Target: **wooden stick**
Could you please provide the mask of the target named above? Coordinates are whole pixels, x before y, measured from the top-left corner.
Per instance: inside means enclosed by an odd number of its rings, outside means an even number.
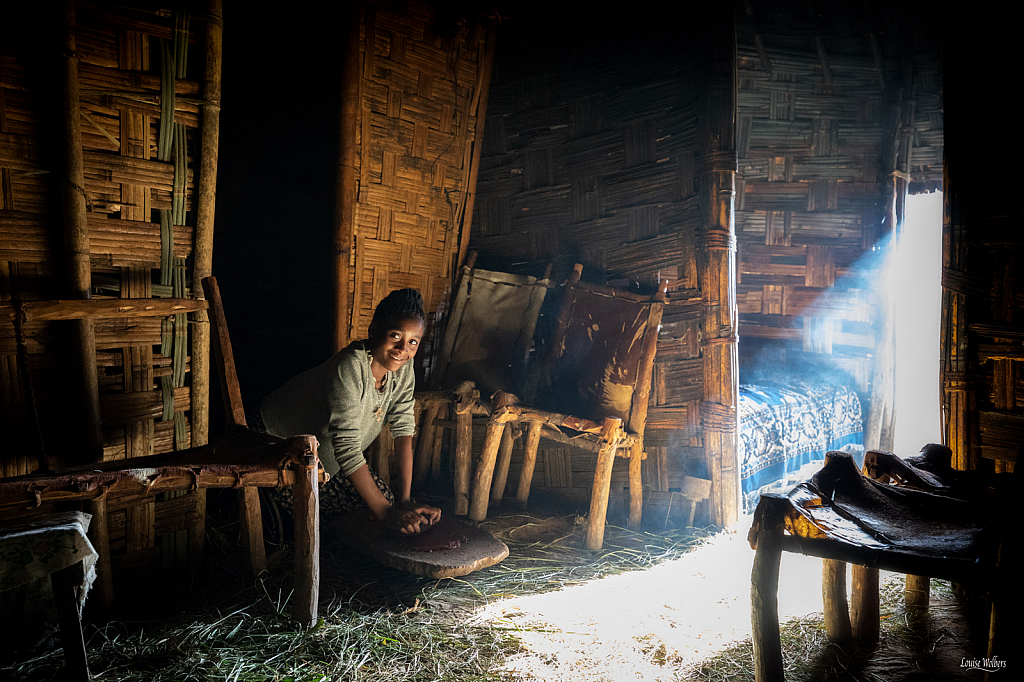
[[[538,421],[528,423],[522,466],[517,491],[517,502],[524,509],[528,500],[534,472],[541,433],[542,423]]]
[[[853,580],[850,613],[853,637],[857,644],[863,646],[872,646],[877,644],[879,636],[879,570],[854,564],[852,574]]]
[[[481,453],[481,457],[474,474],[469,513],[470,518],[475,521],[484,521],[486,517],[494,468],[503,434],[507,425],[503,422],[493,417],[488,425]]]
[[[639,530],[641,526],[643,498],[642,467],[643,448],[639,444],[630,448],[629,470],[630,508],[628,527],[633,530]]]
[[[296,479],[293,488],[295,530],[294,535],[294,566],[295,594],[291,617],[303,627],[308,628],[317,622],[319,591],[319,548],[320,542],[319,513],[318,461],[316,447],[312,445],[304,464],[296,468]]]
[[[509,423],[503,428],[495,474],[491,491],[490,506],[499,507],[504,495],[511,458],[511,453],[513,445],[513,432],[516,427],[513,423]]]
[[[440,477],[441,471],[441,449],[443,438],[443,429],[439,427],[435,427],[433,434],[432,442],[428,443],[430,458],[430,478],[435,481]],[[449,405],[443,405],[439,413],[446,417],[449,409]]]
[[[212,343],[214,355],[222,370],[220,379],[228,427],[247,426],[241,393],[234,361],[231,343],[218,285],[215,277],[210,276],[202,280],[202,285],[210,306],[212,330]]]
[[[496,51],[496,41],[497,27],[494,21],[489,18],[486,42],[486,52],[479,67],[480,71],[476,91],[477,99],[477,107],[474,113],[475,121],[475,138],[472,143],[473,149],[470,164],[463,223],[460,230],[460,239],[456,259],[457,265],[462,263],[469,242],[483,142],[484,126],[489,96],[489,90]]]
[[[76,589],[84,579],[84,563],[80,561],[51,575],[54,599],[66,661],[66,674],[61,679],[89,681],[91,677],[88,668],[88,664],[78,605]]]
[[[606,418],[604,422],[605,438],[605,445],[598,453],[592,490],[586,542],[586,549],[597,550],[603,546],[603,540],[611,481],[611,474],[614,462],[615,452],[618,446],[618,434],[621,430],[622,420],[617,418]]]
[[[113,602],[114,596],[106,504],[106,497],[102,495],[96,498],[85,502],[85,511],[92,516],[88,533],[88,537],[98,555],[95,587],[100,605],[104,610],[109,609]]]
[[[755,535],[756,549],[751,576],[752,639],[754,654],[755,682],[785,682],[778,616],[778,587],[782,548],[781,541],[783,531],[781,514],[772,514],[770,509],[759,517],[755,514],[756,531],[752,530]]]
[[[927,607],[930,602],[930,578],[925,576],[918,576],[909,574],[905,576],[905,589],[904,593],[906,606],[911,607]]]
[[[852,641],[852,633],[846,585],[846,562],[830,559],[822,559],[822,591],[824,610],[824,617],[827,634],[829,640],[836,643],[847,643]]]
[[[333,346],[332,353],[338,352],[350,342],[350,316],[356,315],[360,301],[354,300],[349,310],[349,278],[352,274],[349,265],[355,222],[355,210],[357,201],[356,138],[360,108],[360,18],[363,2],[349,2],[343,41],[344,48],[341,55],[341,86],[340,143],[335,208],[334,251],[332,265],[335,297]],[[368,33],[367,55],[373,55],[372,35]],[[371,143],[363,138],[364,149]]]
[[[472,429],[472,412],[468,410],[460,411],[456,409],[455,455],[454,459],[455,481],[455,515],[466,515],[469,511],[469,503],[471,467]]]
[[[239,508],[240,530],[242,541],[252,577],[257,578],[267,570],[262,519],[258,488],[246,485],[237,491]]]

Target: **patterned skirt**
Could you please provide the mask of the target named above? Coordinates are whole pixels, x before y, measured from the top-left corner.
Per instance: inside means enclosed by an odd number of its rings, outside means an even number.
[[[354,510],[367,507],[366,503],[348,478],[339,474],[332,477],[320,486],[319,508],[321,521],[326,521]],[[269,488],[270,495],[280,508],[290,515],[294,515],[294,504],[291,487]],[[390,504],[394,505],[394,496],[388,485],[373,468],[368,466],[372,478],[378,488]],[[250,430],[266,433],[260,412],[256,410],[254,414],[247,415],[247,420]]]

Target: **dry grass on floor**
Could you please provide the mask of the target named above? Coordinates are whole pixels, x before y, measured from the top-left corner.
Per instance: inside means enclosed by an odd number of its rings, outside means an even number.
[[[715,534],[700,529],[645,533],[609,526],[604,549],[594,553],[582,548],[586,528],[575,515],[504,513],[481,524],[511,546],[506,561],[461,579],[430,580],[387,569],[325,540],[322,548],[321,621],[307,632],[298,632],[289,621],[290,554],[286,549],[270,554],[271,573],[260,581],[229,581],[237,572],[236,526],[210,525],[207,581],[198,582],[173,614],[137,616],[86,628],[90,665],[96,680],[182,681],[195,680],[261,680],[299,681],[556,680],[616,682],[627,680],[698,680],[739,682],[753,678],[749,625],[749,572],[753,554],[745,544],[745,529]],[[859,664],[855,654],[826,642],[820,612],[820,561],[786,554],[780,595],[784,653],[789,679],[895,679]],[[901,575],[883,583],[883,642],[904,650],[937,646],[915,638],[932,637],[944,645],[951,639],[942,628],[920,635],[901,604]],[[51,680],[63,662],[59,648],[0,669],[0,679]]]
[[[323,546],[320,621],[307,632],[297,631],[289,620],[290,554],[285,550],[270,555],[271,575],[253,583],[224,581],[238,568],[233,540],[237,529],[229,525],[208,530],[208,564],[201,573],[214,581],[197,585],[187,599],[188,607],[166,617],[152,614],[85,627],[90,666],[95,680],[142,680],[160,682],[199,680],[377,680],[490,680],[507,678],[504,661],[521,650],[518,628],[469,621],[469,616],[487,603],[512,595],[549,592],[597,578],[645,568],[682,555],[703,541],[705,531],[672,531],[662,534],[638,533],[610,526],[603,551],[589,552],[581,547],[585,529],[575,517],[504,513],[482,525],[510,544],[511,556],[499,565],[456,580],[429,580],[386,569],[326,541]],[[51,680],[59,671],[63,658],[60,648],[0,668],[0,677],[18,680]]]

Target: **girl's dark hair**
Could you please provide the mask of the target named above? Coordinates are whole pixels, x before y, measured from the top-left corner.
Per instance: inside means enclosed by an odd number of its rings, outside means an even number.
[[[396,324],[405,320],[417,320],[425,325],[425,313],[423,299],[417,290],[408,288],[391,291],[376,307],[368,331],[371,338],[385,332]]]

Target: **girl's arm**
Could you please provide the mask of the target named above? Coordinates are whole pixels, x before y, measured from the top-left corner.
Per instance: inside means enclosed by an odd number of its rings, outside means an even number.
[[[440,520],[441,513],[439,509],[428,505],[411,503],[411,486],[413,466],[412,436],[399,436],[394,439],[396,457],[398,465],[398,473],[397,484],[393,491],[396,498],[396,505],[416,512],[426,517],[429,526]]]
[[[369,471],[368,466],[364,464],[348,476],[355,489],[367,504],[378,520],[383,522],[389,527],[404,533],[416,533],[420,531],[420,525],[426,523],[428,526],[431,522],[415,510],[400,509],[391,505],[378,488]]]

